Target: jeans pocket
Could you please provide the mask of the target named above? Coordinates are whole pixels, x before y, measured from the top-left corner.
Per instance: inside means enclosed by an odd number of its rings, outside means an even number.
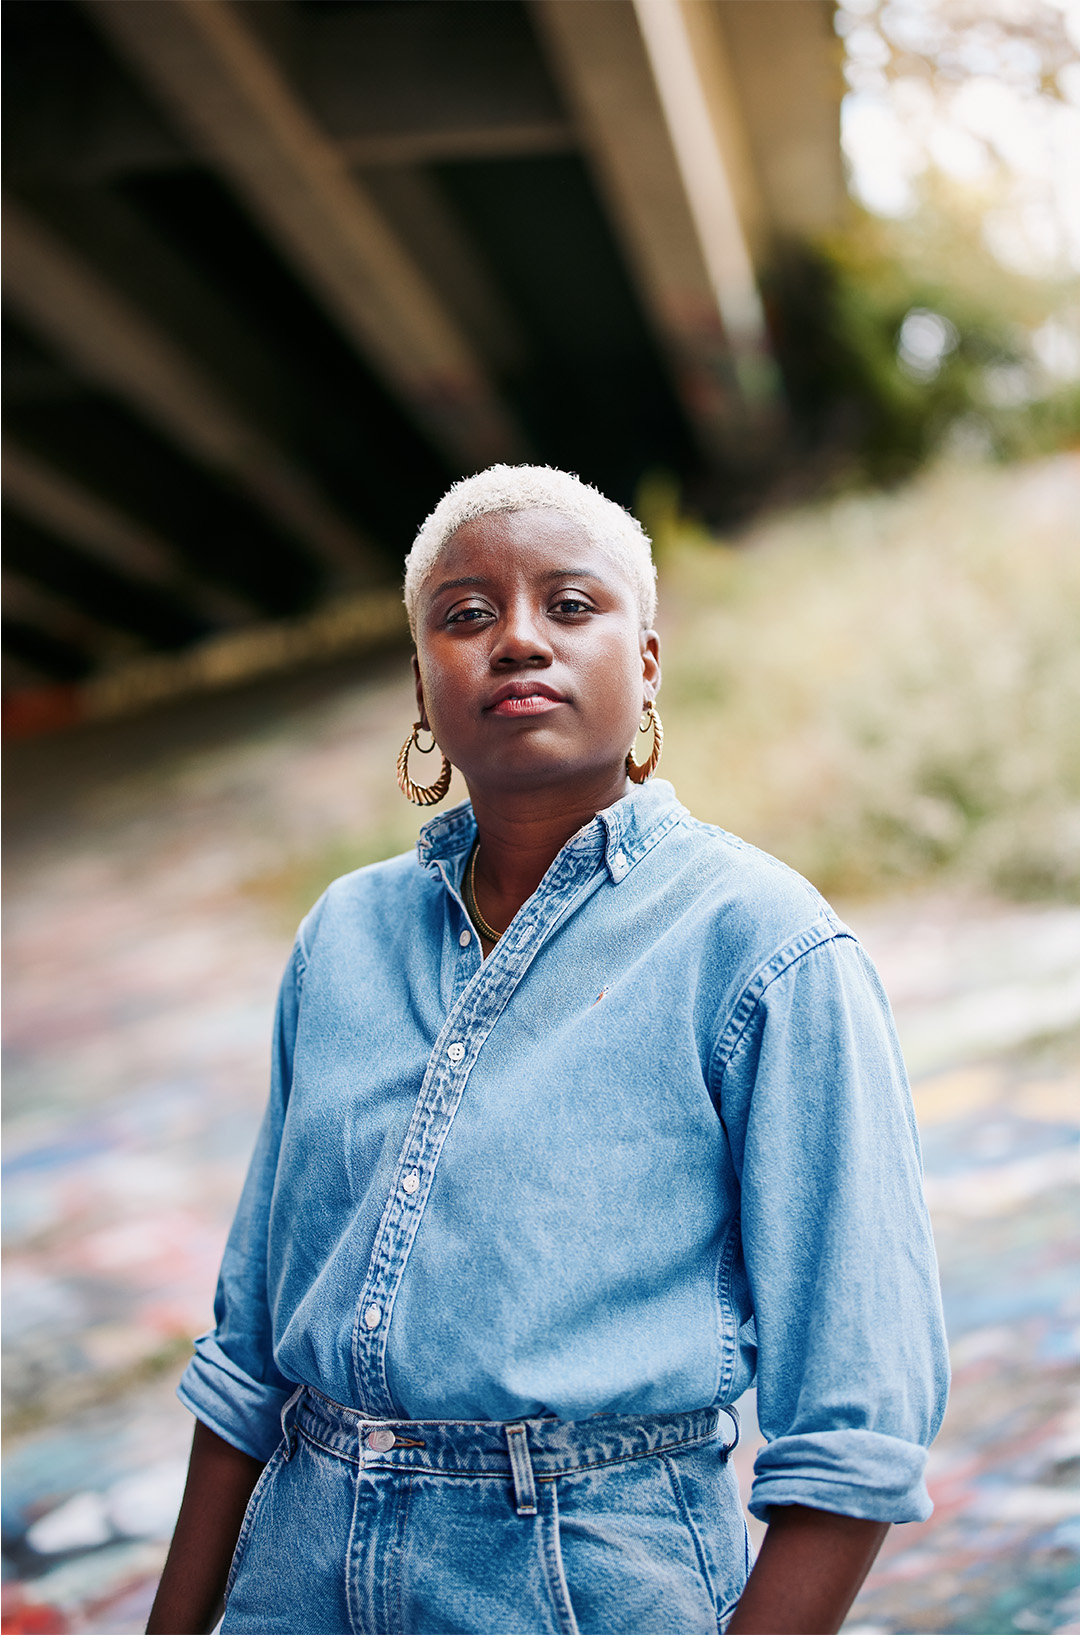
[[[710,1457],[656,1455],[559,1477],[558,1530],[568,1600],[582,1635],[695,1635],[715,1635],[728,1604],[733,1604],[742,1585],[744,1560],[740,1520],[739,1547],[734,1560],[728,1559],[729,1518],[713,1516],[712,1509],[726,1507],[728,1496],[720,1453],[714,1446]],[[696,1469],[687,1469],[687,1458],[694,1459]]]
[[[659,1456],[688,1535],[692,1540],[701,1576],[709,1590],[718,1629],[724,1630],[734,1612],[748,1576],[748,1540],[735,1475],[719,1447],[709,1446],[680,1454]]]
[[[254,1527],[259,1508],[273,1478],[287,1454],[288,1442],[284,1439],[258,1477],[248,1502],[230,1566],[225,1592],[226,1605],[232,1591],[241,1562]]]

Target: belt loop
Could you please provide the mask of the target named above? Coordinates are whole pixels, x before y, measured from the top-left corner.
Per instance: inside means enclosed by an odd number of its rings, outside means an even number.
[[[734,1451],[740,1442],[741,1426],[738,1412],[734,1405],[727,1405],[721,1411],[728,1416],[732,1423],[734,1430],[733,1440],[725,1444],[722,1450],[723,1457],[727,1459]]]
[[[280,1418],[282,1434],[286,1444],[284,1455],[286,1461],[290,1460],[293,1449],[293,1427],[294,1411],[306,1388],[302,1384],[297,1386],[281,1409]]]
[[[533,1469],[527,1438],[527,1430],[525,1424],[513,1424],[505,1427],[513,1478],[517,1513],[520,1517],[537,1515],[537,1500]]]

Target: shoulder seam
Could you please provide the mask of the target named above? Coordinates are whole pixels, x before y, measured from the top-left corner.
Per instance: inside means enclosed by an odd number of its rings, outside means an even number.
[[[762,999],[770,987],[802,958],[827,944],[841,940],[857,940],[847,927],[826,921],[806,928],[781,948],[755,972],[742,991],[714,1048],[709,1064],[709,1080],[713,1095],[718,1092],[719,1081],[742,1039]]]

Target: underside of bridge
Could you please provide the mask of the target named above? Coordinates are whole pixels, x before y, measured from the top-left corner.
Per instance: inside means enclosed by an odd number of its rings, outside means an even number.
[[[674,472],[707,512],[732,505],[784,425],[784,397],[761,288],[781,247],[829,228],[841,207],[838,58],[825,0],[129,0],[5,0],[4,691],[87,682],[155,655],[186,651],[235,627],[264,628],[392,585],[417,524],[450,481],[495,460],[535,459],[572,468],[627,504],[647,470]]]

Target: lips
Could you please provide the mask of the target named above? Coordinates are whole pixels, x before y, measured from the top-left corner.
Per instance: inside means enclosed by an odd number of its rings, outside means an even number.
[[[485,709],[485,713],[508,717],[523,717],[544,714],[566,702],[565,697],[555,689],[538,682],[518,682],[507,684],[498,691]]]

